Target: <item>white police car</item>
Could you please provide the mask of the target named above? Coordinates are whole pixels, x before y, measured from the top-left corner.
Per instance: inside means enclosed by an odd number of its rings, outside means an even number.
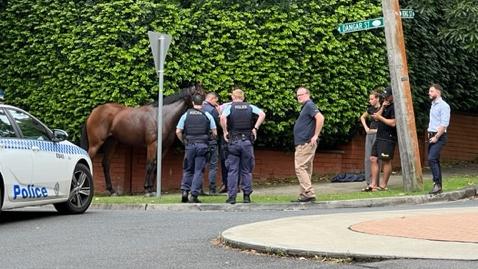
[[[86,151],[67,141],[67,132],[60,130],[51,130],[30,114],[19,108],[0,103],[0,210],[29,206],[53,204],[60,213],[72,214],[85,212],[90,205],[94,193],[92,171],[92,163]]]

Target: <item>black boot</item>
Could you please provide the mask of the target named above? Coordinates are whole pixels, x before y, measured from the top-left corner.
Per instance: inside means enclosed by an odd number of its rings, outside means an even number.
[[[236,197],[229,197],[226,201],[226,203],[233,204],[237,203],[236,202]]]
[[[244,194],[243,199],[243,203],[251,203],[250,194]]]
[[[428,193],[431,194],[438,194],[442,192],[442,189],[441,184],[435,183],[434,184],[433,189]]]
[[[201,203],[201,202],[198,198],[198,196],[191,195],[191,199],[188,201],[191,203]]]
[[[182,203],[187,203],[188,201],[189,192],[187,191],[182,191],[181,200]]]

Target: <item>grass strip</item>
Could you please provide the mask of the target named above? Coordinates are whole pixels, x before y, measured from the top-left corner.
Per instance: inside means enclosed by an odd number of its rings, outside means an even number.
[[[427,194],[432,187],[432,182],[428,180],[424,182],[424,190],[416,192],[404,192],[402,187],[392,187],[387,191],[365,192],[338,193],[320,194],[320,184],[316,185],[319,201],[329,201],[350,200],[389,197],[394,197]],[[93,198],[93,204],[165,204],[180,203],[180,193],[162,194],[161,198],[153,197],[146,197],[142,195],[103,196],[97,195]],[[456,176],[448,178],[443,181],[443,188],[445,192],[458,190],[478,184],[478,176],[470,176]],[[292,200],[297,198],[297,193],[275,195],[257,194],[252,193],[251,197],[253,203],[273,204],[276,203],[288,203]],[[219,195],[215,196],[200,196],[201,203],[224,203],[227,198],[227,195]],[[238,202],[242,202],[242,194],[238,193]]]

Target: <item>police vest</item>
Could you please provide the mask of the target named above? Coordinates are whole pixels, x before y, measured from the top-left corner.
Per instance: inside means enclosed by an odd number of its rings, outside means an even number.
[[[187,143],[207,143],[209,138],[210,122],[206,115],[202,111],[194,109],[189,109],[187,112],[186,119],[184,123],[184,132]]]
[[[231,102],[230,114],[228,117],[228,130],[233,136],[240,135],[245,135],[246,137],[250,137],[252,133],[253,124],[252,119],[253,115],[252,108],[248,103],[244,102]]]

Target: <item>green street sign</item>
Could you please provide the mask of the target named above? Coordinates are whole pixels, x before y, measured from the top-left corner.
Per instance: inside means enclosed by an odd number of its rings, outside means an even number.
[[[345,33],[349,33],[359,31],[367,30],[377,28],[384,27],[384,23],[383,18],[375,18],[377,19],[373,19],[360,21],[350,23],[340,24],[338,28],[338,31],[343,34]]]
[[[400,11],[400,15],[402,19],[413,19],[415,15],[415,13],[413,9],[401,9]]]
[[[384,22],[383,17],[378,17],[380,18],[373,19],[354,22],[350,23],[340,24],[338,28],[337,29],[341,34],[348,33],[367,30],[384,27]],[[401,19],[413,19],[415,15],[415,12],[411,9],[404,9],[400,10]]]

